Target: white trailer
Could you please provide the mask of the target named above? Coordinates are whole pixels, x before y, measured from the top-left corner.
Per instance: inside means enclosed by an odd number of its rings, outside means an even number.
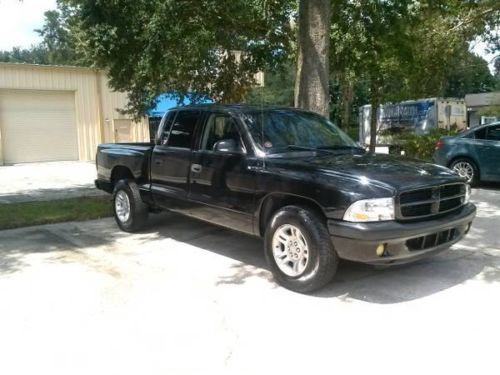
[[[389,137],[381,135],[380,133],[388,134],[400,132],[404,130],[414,132],[417,134],[425,134],[434,128],[444,128],[449,129],[455,127],[458,129],[465,129],[467,125],[466,109],[465,100],[456,98],[431,98],[425,99],[414,100],[391,104],[385,104],[380,106],[377,114],[377,145],[382,146],[390,146]],[[359,108],[359,142],[364,145],[370,144],[370,129],[371,105],[366,105]]]

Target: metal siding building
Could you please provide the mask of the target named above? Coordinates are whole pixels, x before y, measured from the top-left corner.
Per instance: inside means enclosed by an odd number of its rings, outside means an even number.
[[[149,141],[149,132],[147,119],[143,119],[139,122],[134,122],[131,117],[121,114],[118,110],[126,107],[127,97],[125,93],[113,92],[108,85],[108,80],[103,72],[89,68],[0,63],[0,165],[24,162],[58,160],[94,160],[98,143],[113,142],[136,142]]]

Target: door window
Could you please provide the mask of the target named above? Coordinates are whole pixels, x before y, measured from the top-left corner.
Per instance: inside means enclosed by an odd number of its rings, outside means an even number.
[[[236,124],[233,119],[229,116],[220,114],[211,114],[207,122],[204,134],[202,143],[201,148],[205,150],[213,150],[216,143],[222,140],[234,140],[237,146],[241,148],[241,138],[237,128]]]
[[[180,111],[175,119],[170,132],[168,139],[167,145],[171,147],[186,148],[188,149],[191,148],[192,141],[194,136],[195,128],[200,116],[200,112],[196,111]]]
[[[491,126],[487,128],[487,134],[486,138],[487,140],[500,141],[500,125],[495,125],[497,126]]]

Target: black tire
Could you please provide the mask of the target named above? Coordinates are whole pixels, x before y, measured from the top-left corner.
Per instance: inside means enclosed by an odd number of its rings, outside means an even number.
[[[450,164],[449,168],[453,170],[454,170],[455,167],[461,163],[466,163],[464,164],[469,165],[473,172],[473,176],[472,177],[469,181],[467,181],[471,186],[475,186],[478,184],[479,180],[479,170],[476,164],[471,160],[467,158],[460,158],[453,160]]]
[[[149,206],[142,201],[138,186],[134,181],[128,180],[120,180],[115,185],[113,193],[113,208],[115,220],[120,229],[127,232],[134,232],[144,227],[147,221],[149,209]],[[130,206],[130,213],[127,220],[121,220],[117,212],[117,206],[116,202],[117,196],[120,192],[124,192],[127,195]]]
[[[336,273],[339,261],[339,259],[334,249],[327,229],[323,219],[312,210],[304,207],[294,206],[285,206],[276,212],[273,216],[266,229],[265,238],[265,254],[266,260],[273,274],[276,281],[281,285],[290,290],[302,293],[308,293],[321,288],[330,282]],[[307,243],[309,258],[302,273],[295,276],[290,276],[281,270],[273,254],[273,238],[275,233],[279,228],[283,228],[286,224],[295,226],[301,231],[303,236]]]

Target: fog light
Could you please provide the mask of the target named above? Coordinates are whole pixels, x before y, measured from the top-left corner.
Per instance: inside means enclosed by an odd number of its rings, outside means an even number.
[[[376,249],[376,252],[377,256],[382,257],[385,253],[385,244],[379,244]]]

